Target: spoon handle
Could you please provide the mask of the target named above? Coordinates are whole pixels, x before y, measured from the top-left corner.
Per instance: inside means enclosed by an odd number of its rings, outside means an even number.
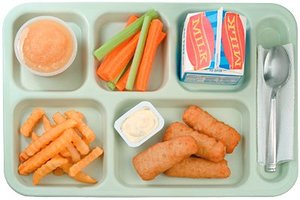
[[[277,109],[277,102],[276,104],[277,98],[277,91],[272,91],[271,97],[270,108],[270,116],[269,131],[267,141],[267,145],[266,162],[265,171],[268,172],[274,172],[276,171],[277,161],[277,131],[276,127]]]

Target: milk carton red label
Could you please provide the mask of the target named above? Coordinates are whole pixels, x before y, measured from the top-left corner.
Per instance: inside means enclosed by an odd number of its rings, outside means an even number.
[[[193,13],[187,15],[184,25],[182,39],[182,56],[180,72],[180,80],[187,82],[216,83],[225,84],[234,84],[238,83],[244,73],[246,41],[246,18],[236,13],[224,11],[221,7],[219,10]]]
[[[230,67],[230,69],[242,69],[244,65],[245,51],[245,39],[244,28],[239,14],[227,12],[225,15],[222,26],[222,43],[224,50],[225,55],[229,63]]]
[[[212,26],[210,22],[204,14],[205,13],[201,13],[191,17],[187,25],[186,42],[186,48],[189,59],[191,63],[194,67],[194,70],[198,70],[200,69],[209,67],[211,64],[212,59],[214,54],[214,35]]]

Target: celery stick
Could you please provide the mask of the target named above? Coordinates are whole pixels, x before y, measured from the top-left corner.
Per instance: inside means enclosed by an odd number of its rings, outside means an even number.
[[[119,80],[125,72],[127,69],[128,68],[131,66],[131,62],[128,63],[128,64],[121,72],[116,78],[115,80],[107,82],[107,85],[109,89],[114,90],[115,90],[116,85]]]
[[[134,84],[136,77],[137,72],[140,64],[144,49],[146,40],[148,33],[149,26],[152,19],[150,16],[145,16],[141,31],[141,32],[135,53],[133,58],[132,65],[130,69],[129,76],[126,85],[126,89],[129,90],[133,90]]]
[[[107,82],[107,84],[106,84],[109,89],[111,90],[115,90],[116,85],[114,84],[116,83],[111,82]]]
[[[158,13],[154,10],[152,9],[147,12],[142,16],[140,17],[134,22],[130,25],[118,33],[106,42],[99,48],[94,51],[94,56],[99,60],[100,60],[112,50],[117,46],[124,41],[129,38],[140,30],[143,24],[143,23],[145,16],[148,16],[154,19],[154,18],[158,18]]]

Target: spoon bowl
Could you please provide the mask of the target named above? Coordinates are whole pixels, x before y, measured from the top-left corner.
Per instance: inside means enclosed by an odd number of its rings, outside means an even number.
[[[267,85],[273,89],[278,89],[284,85],[287,81],[289,76],[290,70],[290,61],[287,53],[285,49],[281,46],[278,46],[271,49],[270,49],[266,56],[264,64],[264,79]]]

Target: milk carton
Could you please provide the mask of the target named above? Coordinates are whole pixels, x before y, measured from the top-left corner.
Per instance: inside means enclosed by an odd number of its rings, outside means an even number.
[[[182,37],[182,55],[180,73],[180,80],[185,82],[200,83],[233,84],[238,84],[244,73],[245,56],[246,34],[246,18],[236,13],[225,11],[221,8],[220,10],[192,13],[187,15],[184,25]]]

